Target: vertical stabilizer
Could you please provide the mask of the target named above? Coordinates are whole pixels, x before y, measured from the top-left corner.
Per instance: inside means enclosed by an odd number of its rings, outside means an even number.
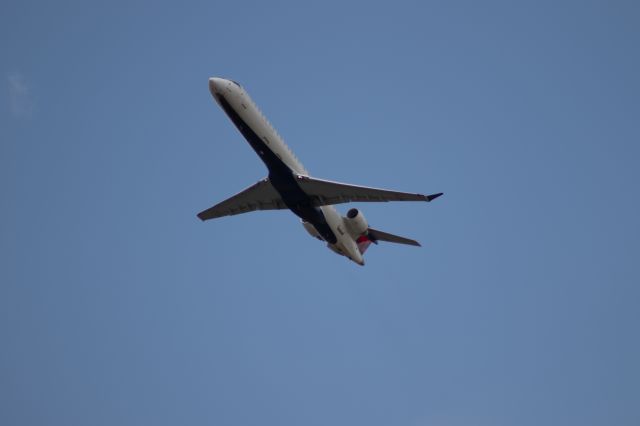
[[[357,238],[356,242],[359,250],[361,254],[364,254],[373,241],[366,235],[362,235]]]

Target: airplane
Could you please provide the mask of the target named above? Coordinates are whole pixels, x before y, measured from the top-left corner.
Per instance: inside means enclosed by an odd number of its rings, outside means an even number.
[[[421,246],[417,241],[371,228],[361,211],[355,208],[349,209],[345,218],[332,205],[351,202],[425,201],[429,203],[444,193],[428,195],[400,192],[336,182],[312,177],[296,157],[240,84],[232,80],[214,77],[209,79],[210,93],[267,167],[268,176],[233,196],[196,215],[201,221],[259,210],[289,209],[300,218],[303,226],[310,235],[326,243],[328,248],[360,265],[365,265],[363,255],[371,243],[377,244],[381,241],[417,246]]]

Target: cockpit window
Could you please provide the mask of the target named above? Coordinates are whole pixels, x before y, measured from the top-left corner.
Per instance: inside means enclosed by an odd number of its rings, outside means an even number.
[[[231,80],[234,84],[240,88],[241,88],[240,84],[235,81]]]

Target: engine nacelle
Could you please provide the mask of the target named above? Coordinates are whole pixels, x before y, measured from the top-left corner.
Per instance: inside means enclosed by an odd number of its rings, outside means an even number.
[[[318,239],[322,241],[324,241],[324,239],[319,233],[316,229],[311,223],[305,221],[301,221],[306,231],[313,237]]]
[[[344,221],[350,234],[355,238],[367,232],[368,228],[368,222],[360,211],[355,208],[351,208],[347,213],[347,215],[344,219]]]

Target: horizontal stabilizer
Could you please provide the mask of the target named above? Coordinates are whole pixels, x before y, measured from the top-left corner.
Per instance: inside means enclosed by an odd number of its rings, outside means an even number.
[[[240,214],[257,210],[265,210],[286,209],[287,207],[267,177],[235,195],[219,203],[208,209],[201,212],[197,215],[201,220],[205,220],[227,216]]]
[[[368,237],[374,242],[379,241],[383,241],[401,244],[416,246],[421,246],[420,243],[414,240],[384,232],[372,228],[368,228]]]
[[[348,184],[314,178],[302,175],[297,175],[297,181],[299,186],[313,201],[315,206],[330,205],[351,202],[378,202],[401,201],[430,201],[443,194],[442,193],[426,196],[422,194],[401,192],[369,187]]]

